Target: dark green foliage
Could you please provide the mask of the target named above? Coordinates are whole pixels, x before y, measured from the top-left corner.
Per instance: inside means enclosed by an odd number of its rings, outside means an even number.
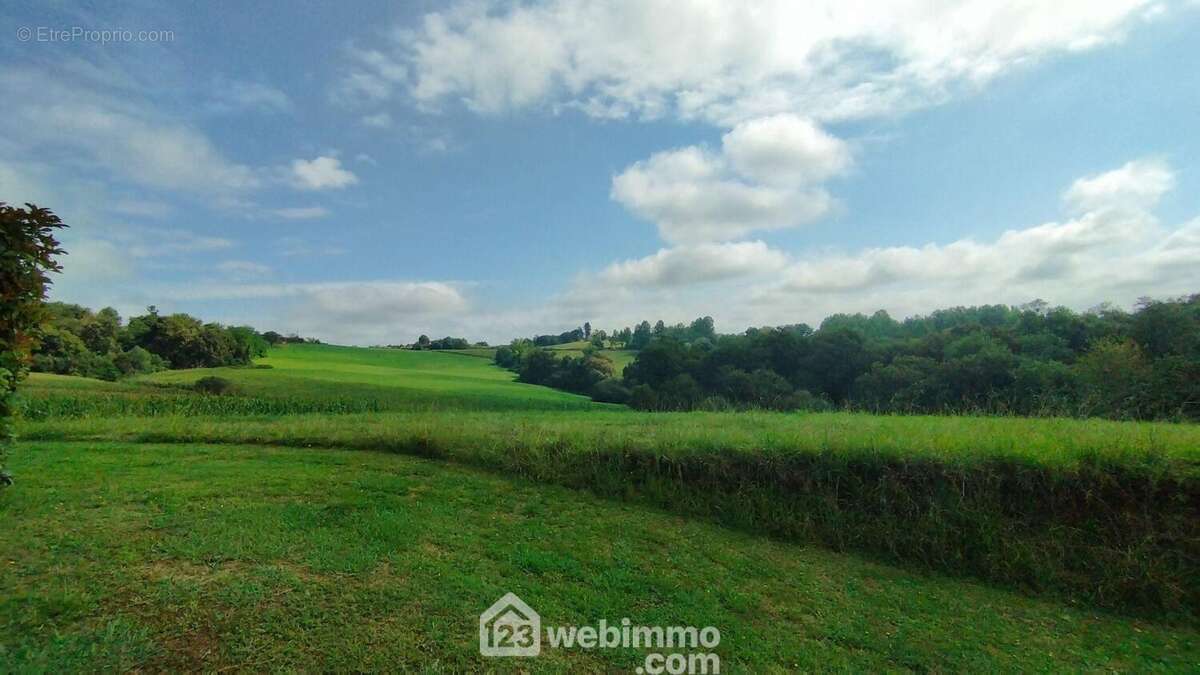
[[[540,347],[557,345],[585,340],[585,333],[583,328],[577,328],[557,335],[540,335],[533,338],[533,344]]]
[[[470,341],[464,338],[446,337],[439,339],[431,340],[426,336],[422,335],[417,342],[409,346],[409,348],[420,350],[424,349],[433,350],[451,350],[466,349],[472,346]]]
[[[630,390],[623,386],[620,380],[612,377],[603,379],[596,383],[592,390],[592,397],[594,401],[605,403],[624,404],[628,403],[631,394]]]
[[[194,389],[199,392],[209,394],[220,395],[236,393],[237,389],[236,385],[230,380],[216,376],[207,376],[199,379],[193,385]]]
[[[15,440],[13,424],[16,389],[28,370],[31,348],[34,343],[34,332],[46,319],[44,301],[50,281],[49,273],[62,271],[55,258],[64,253],[55,237],[56,230],[66,227],[58,216],[46,209],[28,203],[23,210],[0,202],[0,487],[11,484],[12,480],[5,468],[5,459],[9,447]]]
[[[741,335],[702,337],[707,322],[701,318],[687,327],[640,324],[630,340],[642,350],[624,372],[627,388],[649,387],[656,395],[641,390],[630,404],[645,410],[686,410],[697,405],[789,409],[791,390],[805,390],[828,404],[880,412],[927,413],[979,412],[1030,415],[1091,415],[1122,419],[1200,419],[1200,295],[1163,302],[1143,300],[1132,314],[1104,307],[1082,314],[1036,302],[1020,308],[997,305],[943,310],[897,322],[882,311],[870,316],[833,314],[815,332],[803,325],[778,328],[751,328]],[[687,374],[700,386],[703,396],[681,395],[679,376]]]
[[[111,381],[124,376],[155,372],[169,368],[186,368],[249,364],[253,359],[263,356],[271,344],[293,342],[301,339],[285,338],[276,333],[261,336],[253,328],[245,326],[226,327],[213,323],[206,324],[186,314],[160,315],[155,307],[150,307],[146,315],[133,317],[126,326],[113,308],[105,308],[95,313],[81,306],[61,303],[47,303],[49,322],[38,332],[38,344],[33,353],[33,371],[80,376]]]
[[[662,454],[630,451],[564,454],[534,465],[513,454],[510,468],[604,493],[636,494],[670,508],[709,515],[745,529],[824,545],[839,551],[859,551],[885,560],[960,575],[971,575],[1038,593],[1048,593],[1138,613],[1195,616],[1200,607],[1196,562],[1200,557],[1200,485],[1194,478],[1167,477],[1154,470],[1090,462],[1069,473],[1008,460],[983,461],[969,466],[951,466],[931,460],[828,454],[798,454],[784,457],[742,452]]]

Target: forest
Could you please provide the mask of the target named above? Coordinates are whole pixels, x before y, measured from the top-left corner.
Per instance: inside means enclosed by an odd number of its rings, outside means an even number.
[[[815,330],[806,324],[753,328],[736,335],[716,335],[711,317],[673,326],[642,324],[613,332],[622,346],[638,348],[634,360],[619,375],[597,348],[563,358],[525,339],[498,350],[495,362],[518,373],[520,380],[590,395],[597,401],[620,402],[647,411],[752,409],[813,410],[836,408],[889,413],[969,413],[1177,420],[1200,418],[1200,294],[1165,300],[1142,299],[1131,312],[1107,304],[1082,313],[1036,301],[1021,306],[991,305],[945,309],[899,321],[885,313],[831,315]]]

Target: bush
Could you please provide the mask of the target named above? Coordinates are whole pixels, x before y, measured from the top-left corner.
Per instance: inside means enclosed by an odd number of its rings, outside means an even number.
[[[827,400],[817,396],[806,390],[797,390],[782,401],[782,410],[798,411],[819,412],[828,411],[833,409],[833,405]]]
[[[630,396],[630,390],[623,385],[620,381],[614,378],[607,378],[600,381],[593,387],[592,394],[592,399],[598,402],[607,403],[625,404],[629,402]]]
[[[202,393],[218,395],[231,394],[236,392],[237,388],[233,382],[227,379],[215,376],[207,376],[196,381],[193,386],[195,390]]]

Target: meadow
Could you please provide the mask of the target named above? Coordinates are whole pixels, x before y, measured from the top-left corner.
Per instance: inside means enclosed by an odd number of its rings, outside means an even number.
[[[289,344],[248,367],[163,372],[117,383],[35,374],[23,389],[22,443],[11,458],[19,486],[0,495],[0,510],[16,530],[0,542],[2,653],[21,669],[140,668],[417,668],[454,671],[515,665],[479,659],[475,637],[477,613],[509,589],[561,624],[627,616],[643,623],[691,623],[722,628],[721,661],[728,669],[1015,670],[1187,669],[1199,660],[1200,428],[1187,425],[1088,420],[757,413],[639,413],[516,381],[481,355]],[[538,670],[635,668],[638,653],[554,651],[536,661]],[[234,382],[234,394],[196,394],[189,385],[213,374]]]

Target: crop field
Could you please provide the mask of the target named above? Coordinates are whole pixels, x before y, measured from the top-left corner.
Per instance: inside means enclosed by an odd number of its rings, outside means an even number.
[[[0,518],[11,525],[0,546],[0,653],[8,670],[142,669],[433,670],[526,669],[529,663],[485,660],[478,653],[478,614],[506,591],[516,592],[550,622],[572,625],[629,618],[636,624],[717,626],[724,671],[805,670],[1189,670],[1200,661],[1200,428],[1188,425],[1054,419],[874,416],[851,413],[642,413],[519,382],[485,358],[464,354],[292,345],[274,349],[253,367],[168,371],[117,383],[35,374],[23,387],[21,442],[10,458],[18,486],[0,494]],[[534,664],[539,671],[633,670],[642,662],[639,650],[548,649]],[[236,390],[223,395],[198,394],[189,385],[211,374],[233,381]]]

